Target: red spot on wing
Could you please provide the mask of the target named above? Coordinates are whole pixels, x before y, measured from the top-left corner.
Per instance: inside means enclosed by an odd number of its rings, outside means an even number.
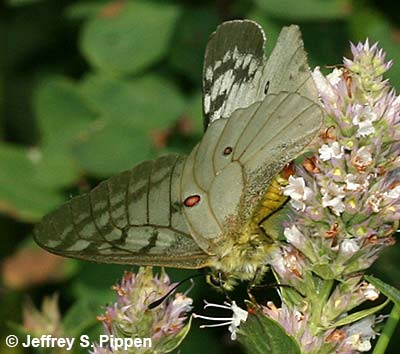
[[[187,207],[192,207],[196,205],[200,202],[200,198],[201,199],[199,195],[194,195],[187,197],[184,201],[184,205]]]

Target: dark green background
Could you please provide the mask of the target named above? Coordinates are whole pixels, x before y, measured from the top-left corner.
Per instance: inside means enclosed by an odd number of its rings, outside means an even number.
[[[104,1],[10,0],[0,4],[0,148],[0,258],[1,262],[0,307],[0,353],[27,353],[4,347],[3,337],[16,331],[10,327],[21,322],[23,304],[29,296],[38,306],[45,295],[59,292],[61,310],[67,317],[66,327],[76,327],[81,318],[93,318],[102,312],[102,305],[114,299],[110,286],[120,278],[125,267],[66,261],[55,268],[43,269],[43,279],[34,281],[30,273],[43,263],[43,254],[36,255],[31,236],[32,226],[47,212],[71,196],[87,190],[103,178],[128,168],[145,159],[153,158],[171,151],[188,152],[202,135],[201,108],[201,78],[203,54],[207,38],[220,22],[228,19],[247,18],[257,20],[266,30],[269,52],[282,26],[295,23],[301,26],[311,66],[340,65],[343,55],[349,56],[349,40],[356,42],[369,37],[372,43],[378,40],[395,64],[387,74],[395,88],[400,86],[400,21],[395,1],[306,0],[134,1]],[[197,330],[199,322],[194,321],[191,333],[181,349],[181,353],[241,353],[228,338],[227,330]],[[393,285],[399,285],[399,248],[394,247],[384,253],[372,272]],[[222,297],[203,286],[204,281],[198,278],[192,294],[199,309],[204,299],[222,302]],[[191,272],[171,270],[174,280],[182,279]],[[398,336],[392,341],[389,353],[397,353],[400,345]],[[17,254],[27,262],[15,262]],[[17,279],[18,285],[9,278]]]

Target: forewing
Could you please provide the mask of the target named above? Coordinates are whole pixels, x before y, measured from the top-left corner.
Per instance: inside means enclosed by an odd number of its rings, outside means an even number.
[[[262,103],[255,104],[259,106],[236,141],[236,148],[233,155],[233,160],[238,160],[243,167],[246,183],[246,188],[243,194],[240,214],[246,218],[252,215],[272,179],[281,171],[284,166],[302,153],[317,135],[320,130],[324,114],[320,106],[312,100],[297,93],[289,92],[281,92],[277,94],[268,94]],[[246,113],[238,111],[236,119],[241,120]],[[235,123],[229,121],[227,125]]]
[[[65,256],[87,260],[110,263],[168,266],[182,268],[197,268],[206,266],[208,257],[199,247],[191,236],[183,215],[180,200],[180,181],[185,157],[173,155],[142,163],[131,170],[123,172],[101,183],[90,192],[72,199],[45,217],[35,230],[35,241],[48,251]]]
[[[184,206],[184,212],[193,236],[202,249],[212,254],[214,245],[234,229],[238,232],[254,211],[272,179],[289,162],[298,156],[307,146],[317,134],[321,125],[323,114],[320,106],[313,101],[297,93],[282,92],[278,94],[268,94],[262,102],[258,102],[244,109],[236,110],[230,117],[216,120],[208,128],[203,139],[188,158],[185,164],[182,180],[182,200],[193,195],[199,196],[199,201],[196,205]]]
[[[245,20],[236,20],[221,24],[210,38],[206,49],[203,73],[203,99],[204,125],[205,129],[212,122],[223,117],[229,117],[233,111],[239,108],[244,108],[255,102],[263,100],[264,94],[264,87],[260,81],[265,62],[264,50],[265,36],[261,27],[253,21]]]
[[[264,55],[265,36],[261,27],[254,22],[246,20],[242,21],[236,21],[226,22],[219,26],[209,41],[206,51],[203,73],[203,100],[204,122],[205,129],[212,122],[221,118],[228,118],[237,108],[244,108],[256,102],[262,101],[267,93],[278,93],[282,91],[295,92],[316,101],[318,96],[309,68],[306,54],[298,26],[293,25],[283,28],[276,44],[267,62]]]
[[[317,90],[313,81],[309,67],[306,53],[304,49],[304,45],[299,27],[295,25],[282,28],[276,44],[265,66],[261,81],[268,87],[268,93],[278,93],[282,91],[296,92],[312,100],[317,100],[318,96]]]

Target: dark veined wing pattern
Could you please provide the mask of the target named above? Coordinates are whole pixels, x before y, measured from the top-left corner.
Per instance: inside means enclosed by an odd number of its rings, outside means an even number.
[[[207,45],[203,70],[203,102],[204,124],[205,129],[212,122],[222,117],[229,117],[237,108],[244,108],[255,102],[262,100],[265,94],[261,78],[265,64],[265,57],[264,53],[265,37],[263,30],[259,25],[252,21],[245,20],[241,21],[236,20],[221,24],[211,37]]]
[[[313,100],[317,99],[318,95],[309,68],[307,58],[299,28],[295,25],[284,27],[271,54],[267,61],[264,53],[266,40],[263,30],[257,23],[247,20],[226,22],[219,26],[217,30],[212,36],[207,46],[203,71],[203,101],[204,123],[206,129],[212,122],[221,118],[228,118],[237,108],[244,108],[256,102],[262,101],[267,93],[278,93],[282,91],[296,92]]]
[[[190,268],[204,267],[207,257],[192,238],[182,215],[179,197],[180,180],[185,156],[171,155],[140,164],[129,171],[123,172],[101,183],[90,192],[72,199],[45,217],[35,230],[35,239],[40,246],[54,253],[75,258],[110,263],[154,265]]]

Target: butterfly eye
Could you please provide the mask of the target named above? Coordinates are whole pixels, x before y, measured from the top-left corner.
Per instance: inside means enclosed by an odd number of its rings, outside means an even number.
[[[218,288],[221,288],[223,284],[222,280],[220,279],[221,278],[212,274],[209,274],[208,279],[208,280],[211,284],[212,285]]]
[[[199,195],[194,195],[187,197],[184,201],[184,205],[187,207],[192,207],[196,205],[200,202],[200,198],[201,199]]]
[[[223,152],[223,155],[227,156],[231,154],[233,150],[232,147],[229,146],[225,148]]]
[[[270,81],[267,81],[267,82],[264,88],[264,94],[267,94],[269,89]]]

